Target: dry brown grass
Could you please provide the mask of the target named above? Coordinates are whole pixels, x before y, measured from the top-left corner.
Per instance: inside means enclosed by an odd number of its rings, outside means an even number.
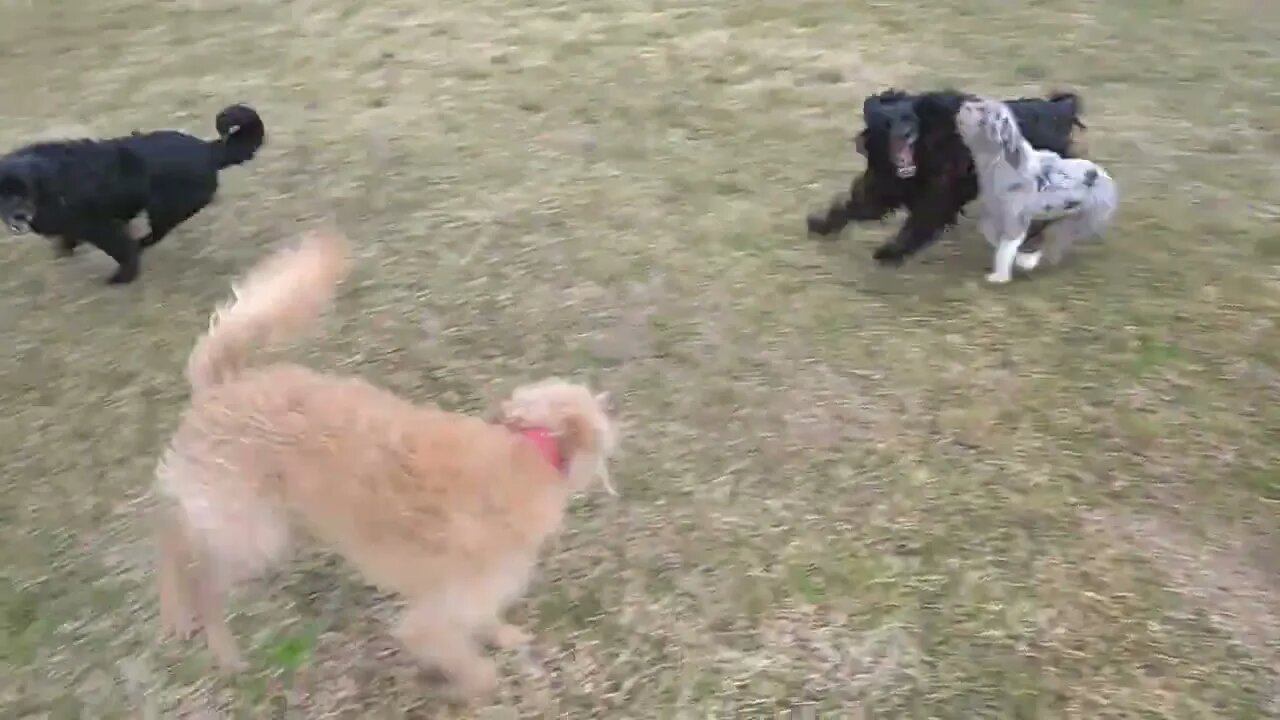
[[[270,145],[250,167],[228,171],[222,201],[146,255],[142,280],[128,289],[100,286],[110,262],[90,250],[62,263],[39,241],[3,243],[0,446],[6,459],[0,504],[0,716],[7,718],[461,717],[395,648],[381,624],[393,607],[330,557],[310,554],[238,601],[234,624],[256,668],[234,681],[211,679],[205,651],[158,643],[145,510],[153,462],[183,403],[182,360],[233,275],[301,228],[332,216],[361,244],[359,267],[327,336],[299,355],[320,366],[359,372],[415,397],[472,410],[518,380],[555,373],[584,375],[619,397],[629,430],[617,476],[624,497],[582,501],[518,613],[538,635],[530,654],[505,658],[510,677],[490,717],[760,717],[805,700],[836,717],[1254,718],[1280,716],[1275,628],[1280,384],[1278,205],[1277,11],[1261,3],[948,0],[675,3],[593,0],[570,4],[207,0],[7,3],[0,7],[4,147],[58,126],[85,124],[104,134],[167,125],[209,134],[214,112],[233,100],[252,101],[268,122]],[[849,145],[862,95],[890,83],[919,89],[949,82],[999,95],[1070,85],[1086,94],[1091,154],[1115,174],[1125,195],[1118,230],[1063,269],[998,290],[980,285],[985,248],[970,225],[899,272],[873,267],[868,254],[886,230],[861,229],[826,247],[802,236],[803,213],[843,187],[859,164]]]

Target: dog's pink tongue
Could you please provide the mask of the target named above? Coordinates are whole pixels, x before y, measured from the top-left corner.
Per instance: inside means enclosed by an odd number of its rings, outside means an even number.
[[[560,449],[559,442],[548,430],[539,428],[521,429],[520,433],[533,444],[550,464],[558,470],[564,472],[564,464]]]

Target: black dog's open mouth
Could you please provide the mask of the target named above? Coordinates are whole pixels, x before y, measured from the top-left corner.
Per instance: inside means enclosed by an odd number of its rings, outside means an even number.
[[[896,173],[899,178],[906,179],[912,178],[916,173],[916,166],[914,162],[913,145],[912,140],[894,138],[890,144],[890,150],[894,164],[896,168]]]
[[[32,213],[25,209],[13,209],[3,213],[0,213],[8,227],[13,233],[19,235],[31,232]]]

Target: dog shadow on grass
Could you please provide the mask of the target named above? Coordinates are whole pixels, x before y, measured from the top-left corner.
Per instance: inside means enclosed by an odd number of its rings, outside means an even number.
[[[876,262],[871,256],[875,248],[892,236],[901,220],[881,225],[849,226],[840,235],[829,238],[804,237],[812,249],[806,260],[790,263],[803,266],[818,275],[817,280],[845,286],[865,295],[889,297],[910,297],[914,306],[922,309],[970,298],[974,288],[989,291],[1020,289],[1029,282],[1072,271],[1081,259],[1075,257],[1079,250],[1068,254],[1059,265],[1040,269],[1033,273],[1017,272],[1012,283],[1003,287],[990,286],[984,278],[990,271],[994,251],[983,239],[973,218],[963,218],[956,226],[947,230],[939,240],[897,265],[886,265]]]

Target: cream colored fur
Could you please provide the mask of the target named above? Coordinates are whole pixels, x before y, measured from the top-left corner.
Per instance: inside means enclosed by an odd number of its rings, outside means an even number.
[[[210,650],[224,668],[236,670],[245,664],[225,621],[227,592],[285,557],[295,525],[352,561],[370,583],[402,595],[407,604],[396,633],[416,659],[445,673],[461,696],[489,693],[498,680],[494,663],[479,651],[482,641],[504,647],[524,643],[526,634],[500,619],[505,608],[524,591],[542,542],[560,527],[568,497],[599,478],[607,483],[606,461],[617,442],[603,399],[581,386],[553,379],[519,388],[502,405],[498,424],[405,400],[360,378],[322,373],[290,363],[252,367],[248,358],[255,347],[296,337],[317,320],[346,271],[346,242],[335,234],[313,233],[296,246],[268,257],[234,285],[235,300],[217,311],[207,334],[198,341],[187,364],[193,402],[157,468],[157,487],[161,497],[158,580],[163,631],[186,638],[202,627]],[[514,427],[545,427],[558,437],[569,469],[561,474]]]

